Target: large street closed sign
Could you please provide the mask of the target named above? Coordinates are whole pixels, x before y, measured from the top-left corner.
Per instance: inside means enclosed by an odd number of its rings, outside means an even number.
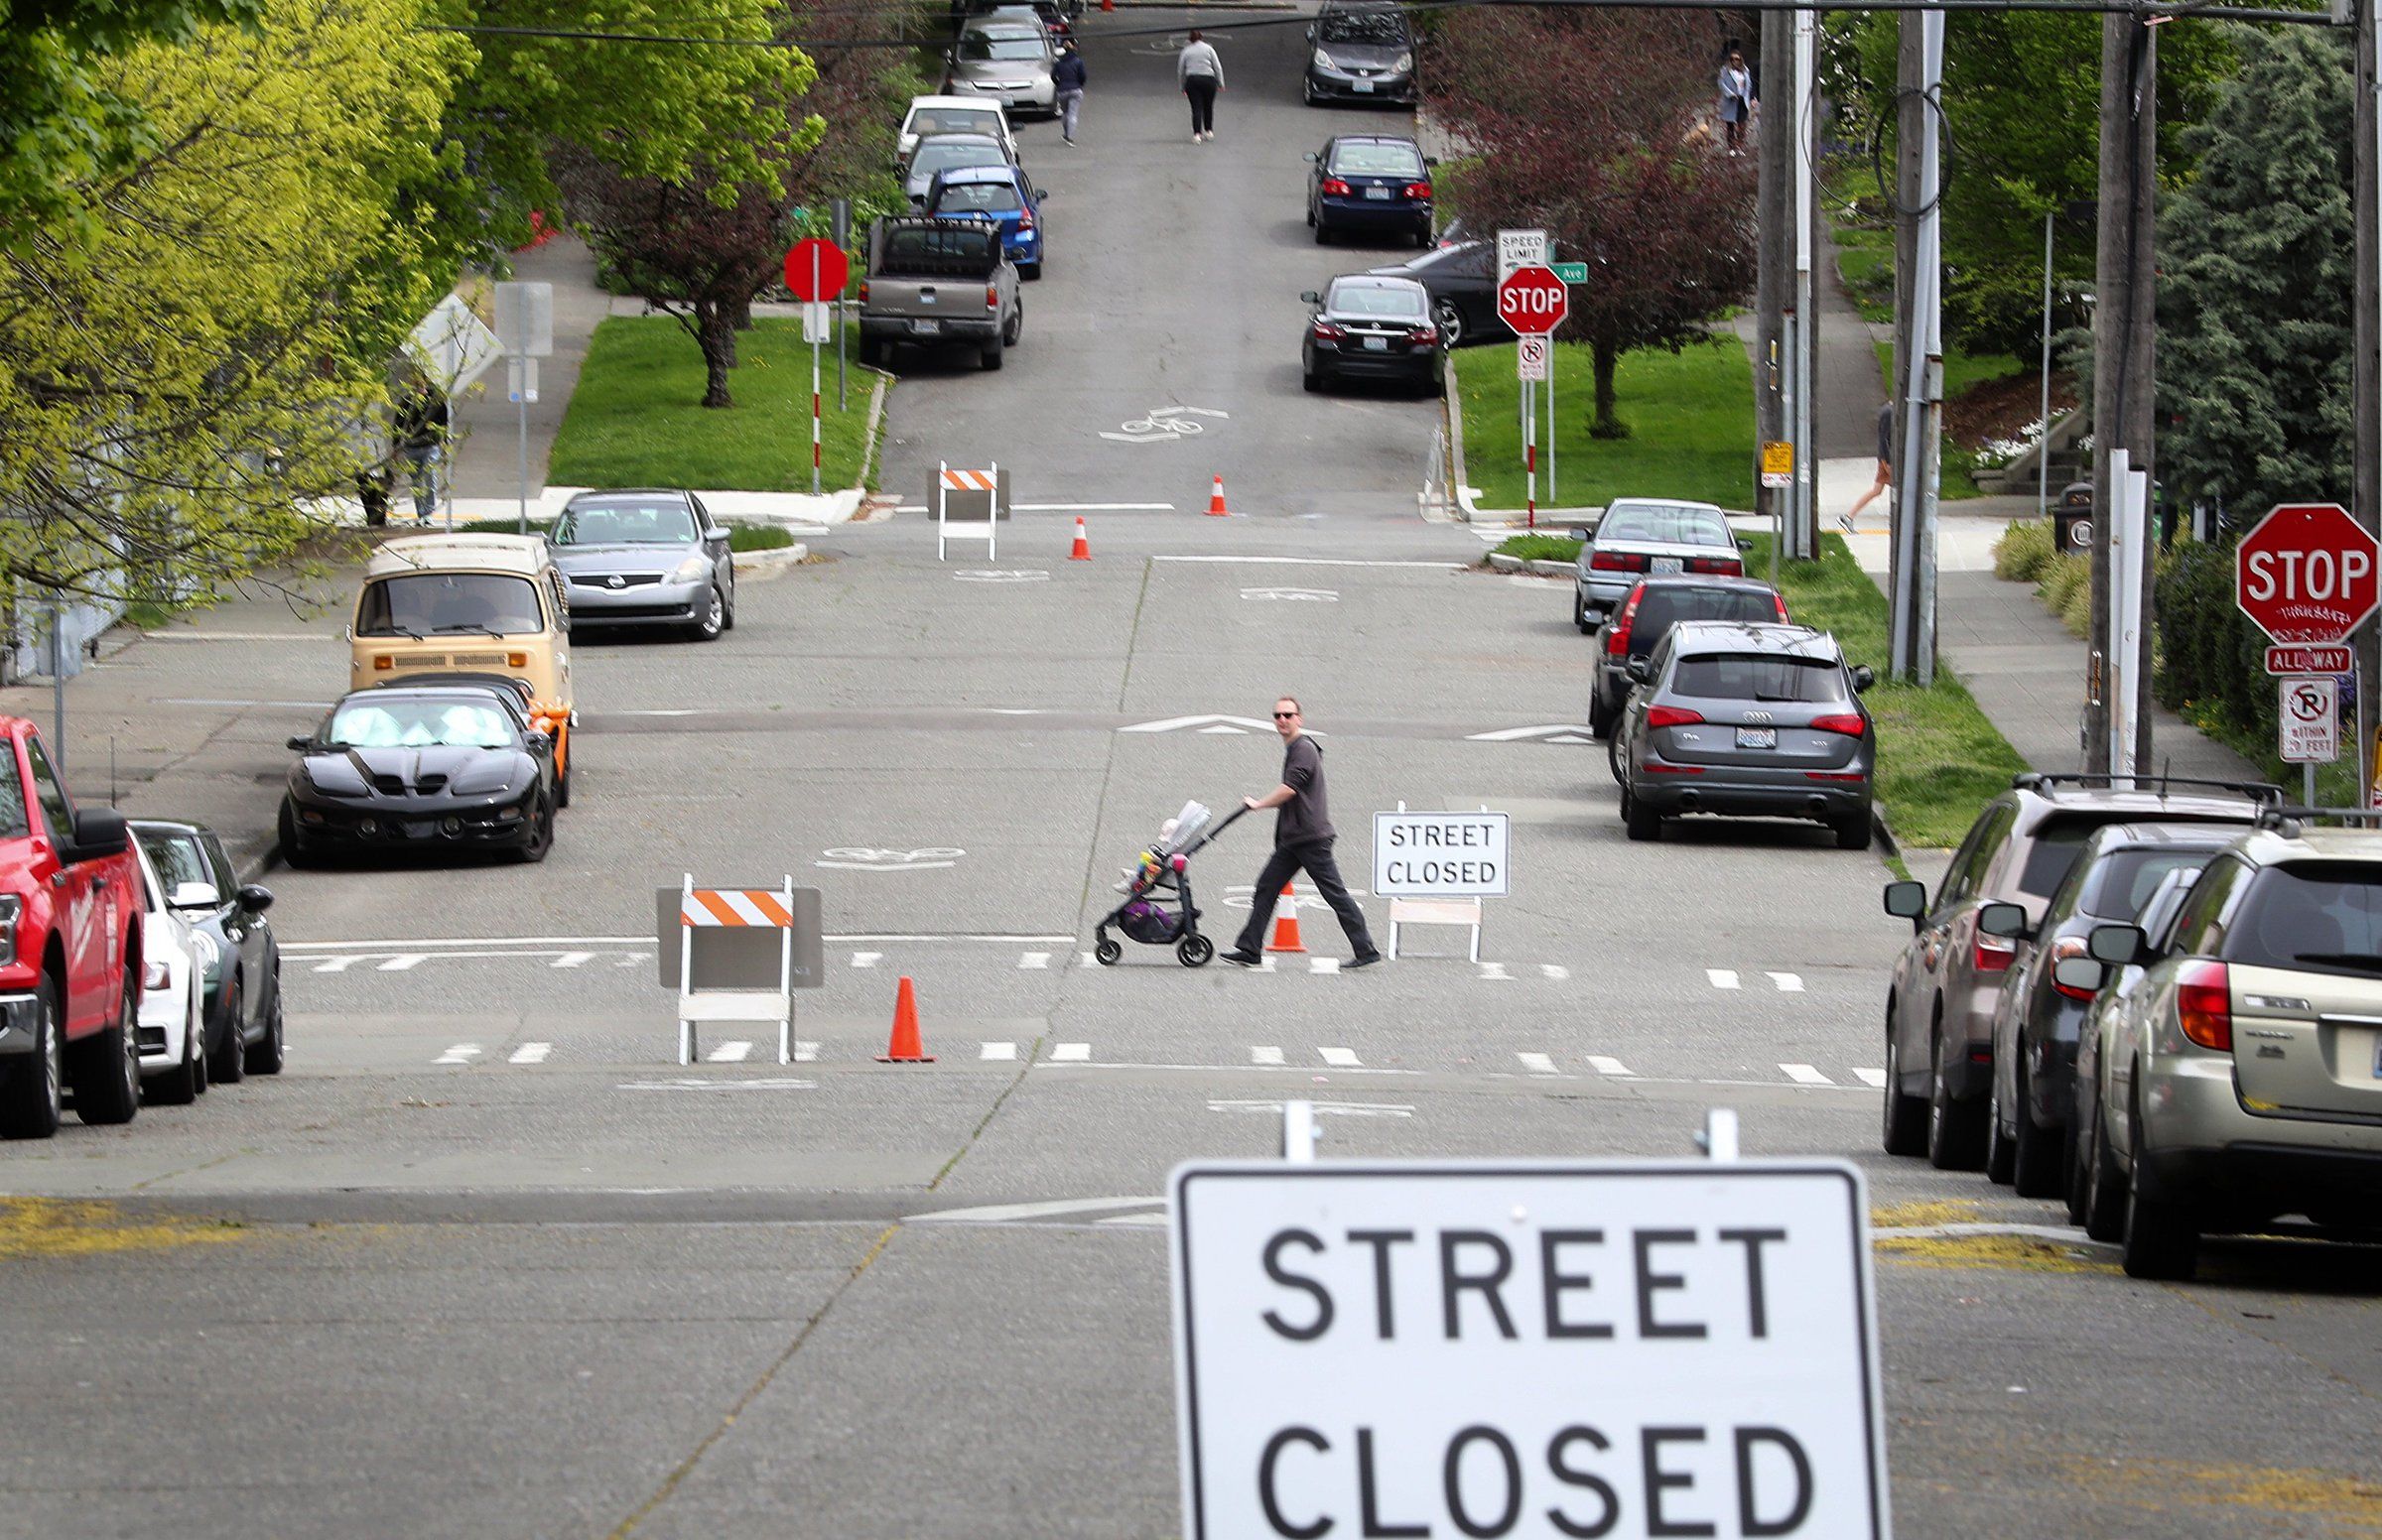
[[[1172,1175],[1176,1348],[1185,1534],[1193,1540],[1347,1537],[1791,1536],[1844,1540],[1890,1533],[1863,1181],[1843,1162],[1191,1162]]]

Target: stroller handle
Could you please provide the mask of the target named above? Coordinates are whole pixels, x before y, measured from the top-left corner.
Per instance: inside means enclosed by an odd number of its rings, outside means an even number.
[[[1195,842],[1179,853],[1187,857],[1197,852],[1217,837],[1234,823],[1250,811],[1245,803],[1204,833]]]

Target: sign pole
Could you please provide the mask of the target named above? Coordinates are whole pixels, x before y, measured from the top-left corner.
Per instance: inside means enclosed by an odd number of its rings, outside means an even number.
[[[821,396],[821,340],[818,328],[814,327],[812,341],[812,440],[813,459],[812,494],[819,495],[821,488],[822,460]],[[815,296],[821,294],[821,249],[815,245],[811,249],[812,291]]]
[[[1546,432],[1547,487],[1550,506],[1560,506],[1556,488],[1556,449],[1557,420],[1555,398],[1555,376],[1552,332],[1548,336],[1548,359],[1546,403]]]
[[[527,496],[527,425],[526,420],[529,389],[526,377],[530,362],[524,357],[517,361],[523,373],[522,383],[515,393],[517,412],[518,531],[523,537],[527,534],[526,500]]]
[[[1534,410],[1528,414],[1525,430],[1525,471],[1526,527],[1535,530],[1536,449],[1536,418]]]
[[[835,323],[838,366],[839,414],[849,411],[846,362],[845,327],[845,303],[841,286],[831,311]],[[832,231],[835,244],[840,248],[847,247],[850,238],[851,206],[849,197],[837,197],[833,202]]]
[[[54,702],[54,741],[52,745],[58,768],[66,769],[66,672],[61,608],[55,587],[50,594],[50,633]]]

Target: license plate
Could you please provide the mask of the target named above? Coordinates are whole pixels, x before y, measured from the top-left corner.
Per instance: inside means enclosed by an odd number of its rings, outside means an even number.
[[[1353,81],[1353,90],[1357,93],[1371,93],[1374,89],[1374,80],[1361,78]]]
[[[1366,199],[1386,201],[1390,198],[1391,193],[1390,188],[1377,186],[1366,188],[1365,192]]]
[[[1777,729],[1773,727],[1739,727],[1736,732],[1736,746],[1740,749],[1755,749],[1764,750],[1775,749],[1777,745]]]
[[[1366,336],[1363,340],[1364,349],[1371,351],[1388,351],[1388,338],[1380,336]]]
[[[1651,571],[1657,574],[1676,574],[1682,572],[1682,560],[1676,557],[1654,557],[1651,563]]]
[[[911,328],[914,334],[928,335],[939,334],[941,330],[941,323],[940,320],[922,319],[911,321]]]

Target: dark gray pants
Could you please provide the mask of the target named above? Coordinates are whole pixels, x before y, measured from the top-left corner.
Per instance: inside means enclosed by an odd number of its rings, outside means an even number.
[[[1302,870],[1336,915],[1358,959],[1376,954],[1362,910],[1341,879],[1333,853],[1333,838],[1277,845],[1259,873],[1253,896],[1251,917],[1236,941],[1238,952],[1259,954],[1282,886]]]
[[[1194,133],[1211,132],[1214,126],[1214,108],[1219,86],[1217,78],[1211,75],[1191,75],[1185,78],[1184,89],[1189,99]]]

